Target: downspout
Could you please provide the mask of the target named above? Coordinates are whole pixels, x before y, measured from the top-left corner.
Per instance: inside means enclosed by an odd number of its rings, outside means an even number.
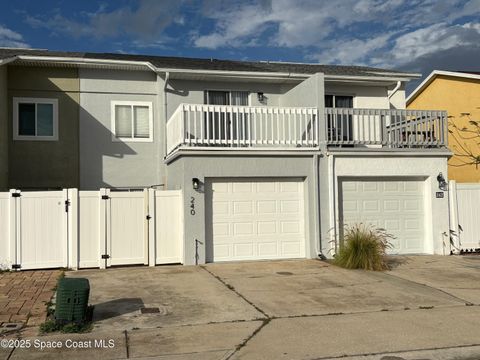
[[[388,96],[389,101],[393,95],[398,91],[401,86],[402,82],[401,81],[397,81],[397,84],[390,94]]]
[[[320,214],[320,196],[319,173],[319,154],[315,153],[313,156],[314,182],[315,192],[314,190],[316,202],[314,207],[315,217],[315,248],[316,256],[321,259],[324,259],[325,257],[322,252],[321,247],[321,236],[320,223],[321,219]]]
[[[164,143],[164,160],[167,156],[167,124],[168,120],[167,118],[168,114],[167,107],[167,92],[168,83],[170,75],[170,72],[166,71],[165,74],[165,81],[163,90],[164,98],[164,125],[163,123],[164,131],[163,141]]]

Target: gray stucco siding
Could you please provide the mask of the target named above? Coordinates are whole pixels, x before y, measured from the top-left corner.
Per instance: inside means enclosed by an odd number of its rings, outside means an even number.
[[[222,178],[304,178],[305,214],[306,256],[310,258],[316,257],[319,238],[316,234],[315,201],[315,186],[313,156],[249,156],[227,156],[211,155],[209,156],[182,156],[168,165],[168,189],[182,189],[184,196],[184,254],[185,264],[195,264],[196,256],[198,256],[198,263],[204,263],[206,259],[205,250],[206,242],[212,239],[206,239],[206,218],[205,195],[203,189],[205,182],[211,179]],[[199,191],[192,189],[192,178],[198,178],[202,185]],[[195,215],[191,215],[191,206],[193,200],[195,208]],[[196,240],[198,240],[198,255],[196,252]]]
[[[280,99],[285,92],[295,86],[295,84],[277,84],[253,82],[211,81],[193,81],[170,79],[167,93],[167,121],[181,103],[204,104],[204,90],[210,90],[233,91],[246,91],[250,92],[249,101],[251,106],[280,106]],[[266,100],[262,103],[258,102],[257,92],[263,92]]]
[[[116,93],[120,92],[126,94],[157,94],[156,79],[157,77],[155,73],[142,71],[129,71],[98,69],[79,69],[80,87],[82,92],[105,93]]]
[[[103,187],[144,187],[161,184],[160,167],[161,162],[160,153],[161,149],[160,129],[158,110],[155,95],[82,93],[80,98],[80,188],[85,190],[90,189],[97,189]],[[146,142],[114,141],[112,137],[111,101],[132,101],[151,102],[153,113],[153,142]]]
[[[156,74],[149,72],[82,69],[80,75],[80,188],[84,190],[104,187],[121,188],[145,187],[162,184],[164,180],[163,147],[163,107],[158,95],[159,91]],[[117,141],[112,140],[112,120],[111,107],[112,101],[143,102],[151,103],[153,115],[153,142],[138,142],[125,140]]]
[[[344,84],[328,83],[325,83],[325,94],[342,95],[354,96],[353,105],[356,108],[365,108],[386,109],[390,109],[390,104],[387,91],[387,86],[367,86],[351,84]]]

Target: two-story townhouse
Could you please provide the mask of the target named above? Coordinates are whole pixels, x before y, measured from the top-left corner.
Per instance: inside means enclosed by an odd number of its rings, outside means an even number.
[[[45,75],[61,71],[74,71],[78,78],[78,119],[78,142],[71,142],[78,155],[78,185],[79,189],[156,187],[167,189],[182,189],[184,197],[184,262],[188,264],[218,261],[292,258],[332,256],[341,239],[344,225],[360,221],[384,228],[395,236],[392,253],[449,253],[448,205],[444,182],[447,176],[446,113],[439,111],[405,111],[405,83],[419,75],[364,67],[266,62],[253,62],[112,54],[60,53],[37,50],[1,50],[2,65],[0,75],[0,86],[10,88],[1,78],[10,74],[46,69]],[[44,122],[58,127],[57,151],[61,151],[62,129],[71,127],[71,117],[63,115],[63,105],[52,103],[53,116],[26,95],[6,97],[0,88],[0,101],[12,108],[6,115],[0,112],[0,126],[8,129],[9,147],[1,146],[1,162],[13,158],[20,129],[35,134],[44,130]],[[22,187],[11,174],[5,182],[10,187]],[[40,98],[57,98],[46,90]],[[45,187],[63,186],[56,183]]]

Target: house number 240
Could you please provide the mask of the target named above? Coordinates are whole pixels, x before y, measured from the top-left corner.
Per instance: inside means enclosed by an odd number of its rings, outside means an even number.
[[[191,215],[195,215],[196,214],[195,207],[195,198],[193,197],[191,197],[190,202],[190,213]]]

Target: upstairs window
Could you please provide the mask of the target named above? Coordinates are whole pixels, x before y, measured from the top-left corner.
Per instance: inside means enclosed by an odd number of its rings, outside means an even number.
[[[54,141],[58,140],[58,99],[34,98],[13,98],[13,140],[33,140]]]
[[[325,95],[325,107],[336,108],[353,108],[353,96],[337,95]]]
[[[152,102],[135,102],[115,101],[111,103],[112,140],[116,141],[149,142],[153,141],[153,123]]]
[[[220,91],[206,90],[205,93],[205,104],[214,105],[230,105],[249,106],[249,92],[245,91]]]

